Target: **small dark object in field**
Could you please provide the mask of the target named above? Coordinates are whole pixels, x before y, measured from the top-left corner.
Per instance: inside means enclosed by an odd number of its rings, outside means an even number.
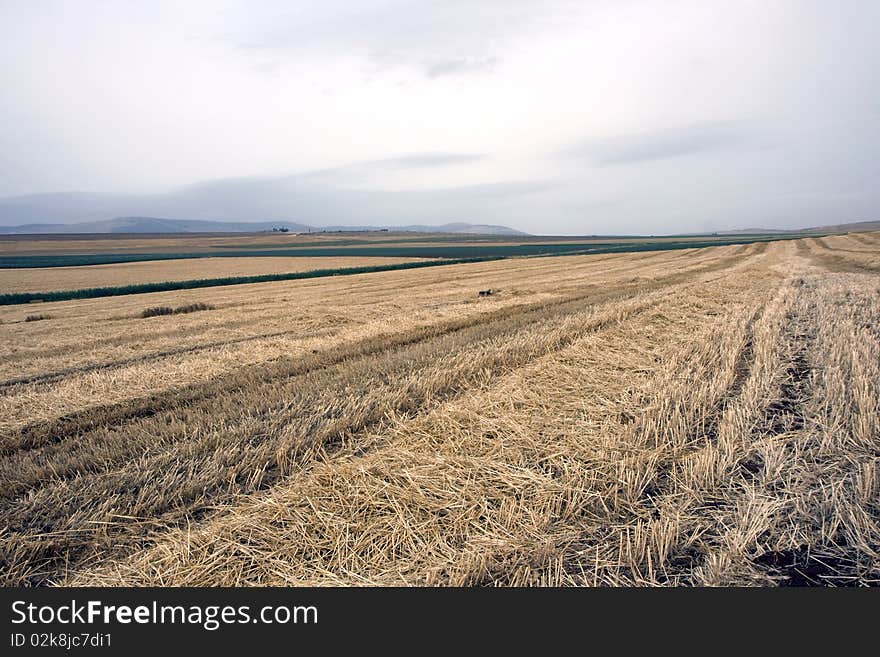
[[[486,290],[480,290],[479,292],[479,296],[481,297],[490,296],[494,293],[492,289],[488,289]]]
[[[31,322],[36,321],[47,320],[51,318],[49,315],[41,314],[36,315],[29,315],[25,318],[24,322]]]
[[[165,315],[182,314],[205,310],[211,310],[215,308],[209,304],[201,303],[195,303],[175,308],[167,307],[154,307],[143,310],[141,314],[141,318],[146,318]]]
[[[174,309],[174,314],[181,314],[199,311],[208,310],[213,310],[214,306],[208,304],[202,303],[195,303],[184,306],[179,307]]]
[[[151,307],[153,308],[148,308],[142,311],[141,316],[142,318],[146,318],[163,315],[170,315],[174,313],[173,308],[169,307]]]

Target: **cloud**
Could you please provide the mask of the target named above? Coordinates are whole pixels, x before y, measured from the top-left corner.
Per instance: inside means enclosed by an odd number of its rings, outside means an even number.
[[[628,165],[728,150],[748,145],[754,145],[763,141],[761,132],[751,123],[745,121],[696,124],[678,129],[621,136],[589,141],[566,151],[566,155],[590,158],[599,166]]]
[[[475,163],[487,158],[486,154],[429,153],[424,153],[379,160],[367,163],[362,166],[383,166],[393,168],[418,168],[451,166]]]
[[[425,66],[425,72],[428,78],[433,78],[465,74],[486,72],[491,70],[496,67],[499,61],[498,57],[484,57],[482,58],[462,58],[442,60]]]
[[[281,71],[281,62],[277,60],[270,60],[266,61],[259,61],[252,64],[251,69],[256,73],[272,77],[277,77]]]
[[[535,194],[556,189],[561,184],[554,180],[520,180],[515,181],[503,181],[491,183],[436,188],[428,190],[420,190],[412,192],[404,192],[419,195],[424,195],[436,198],[443,197],[453,198],[459,196],[466,199],[499,200],[506,200],[527,195]]]
[[[810,223],[823,224],[875,217],[880,210],[880,121],[880,72],[876,34],[880,2],[800,3],[793,21],[791,4],[587,0],[333,0],[159,3],[1,3],[0,23],[16,26],[0,40],[0,59],[18,64],[0,68],[0,88],[16,90],[0,97],[0,195],[79,189],[140,194],[136,199],[101,196],[48,199],[44,204],[0,199],[0,217],[11,222],[87,220],[134,214],[232,220],[285,218],[311,223],[467,221],[511,224],[535,233],[669,232]],[[251,177],[182,189],[187,181]]]
[[[373,187],[381,186],[384,174],[402,174],[474,164],[488,159],[488,154],[468,153],[427,152],[355,163],[306,172],[297,176],[302,179],[317,182],[342,186],[372,184]]]
[[[252,26],[235,34],[224,35],[242,51],[252,53],[310,51],[333,55],[344,53],[365,58],[375,70],[406,68],[414,70],[429,79],[489,72],[496,68],[507,45],[515,39],[550,31],[570,22],[572,18],[587,11],[582,3],[560,0],[537,2],[526,0],[482,0],[472,3],[465,3],[428,0],[420,2],[368,1],[358,3],[327,3],[300,14],[286,14],[278,17],[277,23]]]
[[[67,223],[104,220],[124,216],[151,216],[184,219],[238,221],[286,220],[314,225],[377,225],[415,223],[446,223],[460,221],[483,223],[486,218],[496,216],[509,218],[509,214],[500,214],[507,204],[554,188],[554,181],[530,181],[510,180],[491,183],[410,190],[362,189],[334,185],[325,180],[315,180],[312,173],[291,176],[230,178],[196,183],[162,194],[140,195],[102,195],[85,193],[47,194],[0,199],[0,226],[18,225],[30,223]]]

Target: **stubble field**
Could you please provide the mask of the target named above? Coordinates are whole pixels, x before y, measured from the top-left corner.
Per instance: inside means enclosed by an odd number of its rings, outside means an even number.
[[[865,233],[800,240],[670,251],[516,259],[307,280],[265,283],[0,308],[0,579],[5,585],[778,585],[877,585],[880,574],[880,233]],[[199,312],[143,318],[143,309],[206,304]]]
[[[262,257],[258,258],[236,257],[160,260],[85,266],[40,268],[0,269],[0,289],[5,293],[11,293],[39,291],[44,292],[135,285],[173,281],[281,274],[325,269],[330,270],[368,266],[381,266],[424,261],[420,258],[390,257],[342,257],[301,258],[279,257]]]

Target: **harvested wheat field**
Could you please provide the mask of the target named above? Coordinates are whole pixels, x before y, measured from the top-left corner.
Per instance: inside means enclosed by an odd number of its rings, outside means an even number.
[[[0,292],[5,293],[70,290],[188,280],[289,273],[328,269],[338,269],[368,266],[380,266],[421,261],[421,258],[367,257],[342,257],[301,258],[285,257],[261,257],[257,258],[235,257],[145,261],[87,266],[40,268],[0,269]]]
[[[5,585],[487,585],[835,585],[880,585],[880,233],[647,253],[528,258],[356,275],[0,308],[0,575]],[[145,309],[197,307],[196,311],[144,317]]]

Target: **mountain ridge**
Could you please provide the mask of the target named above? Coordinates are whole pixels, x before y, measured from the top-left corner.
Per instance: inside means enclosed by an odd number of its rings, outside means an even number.
[[[102,221],[81,222],[69,224],[53,223],[37,223],[14,226],[0,226],[0,234],[57,234],[184,233],[245,232],[264,232],[279,229],[298,233],[366,231],[388,230],[408,232],[499,235],[526,235],[528,234],[506,226],[460,222],[435,225],[418,224],[399,226],[314,226],[290,221],[263,221],[251,222],[229,221],[193,220],[158,217],[135,217],[118,217]]]
[[[721,231],[717,231],[718,235],[762,234],[795,234],[808,233],[841,232],[848,231],[852,232],[875,231],[880,230],[880,221],[876,220],[872,221],[868,221],[852,222],[794,229],[776,229],[754,228]]]

